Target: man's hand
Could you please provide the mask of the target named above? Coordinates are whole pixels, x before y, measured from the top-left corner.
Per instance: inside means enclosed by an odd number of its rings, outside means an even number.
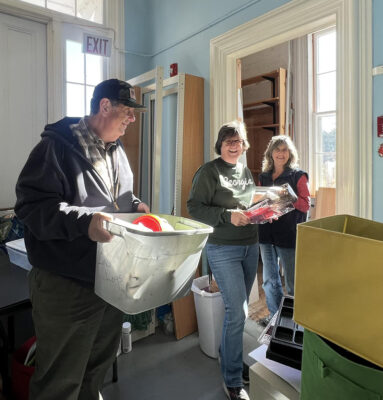
[[[106,213],[98,212],[94,213],[88,228],[88,234],[89,238],[93,241],[100,242],[102,243],[111,241],[113,235],[103,228],[103,220],[112,221],[113,217]]]
[[[239,210],[230,210],[231,214],[231,223],[236,226],[244,226],[249,224],[250,222],[249,218],[241,211]]]
[[[139,203],[137,208],[137,212],[141,212],[148,213],[150,212],[150,209],[148,205],[142,202],[140,203]]]

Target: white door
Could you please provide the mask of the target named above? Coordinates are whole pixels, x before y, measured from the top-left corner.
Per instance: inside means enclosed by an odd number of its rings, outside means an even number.
[[[17,178],[31,150],[40,138],[40,134],[47,121],[47,94],[46,25],[0,13],[0,164],[0,208],[13,208],[16,199],[15,192],[15,186]]]

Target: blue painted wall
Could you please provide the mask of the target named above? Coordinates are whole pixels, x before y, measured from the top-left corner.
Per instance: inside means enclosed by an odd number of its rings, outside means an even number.
[[[127,21],[132,24],[131,29],[132,36],[128,36],[129,27],[127,27],[126,47],[151,54],[153,57],[133,56],[127,55],[126,77],[128,78],[151,69],[158,65],[164,66],[166,78],[169,74],[168,70],[170,63],[177,62],[179,67],[179,71],[203,77],[205,81],[205,114],[204,118],[205,134],[205,147],[204,154],[205,160],[209,160],[209,135],[210,123],[209,96],[210,40],[234,28],[286,3],[291,0],[254,0],[250,1],[238,0],[234,2],[230,0],[196,0],[191,2],[186,0],[125,0]],[[373,85],[373,125],[372,129],[373,141],[373,219],[383,222],[383,175],[383,158],[378,156],[377,150],[383,142],[383,138],[377,138],[376,131],[376,117],[383,114],[383,75],[374,77]],[[373,66],[383,65],[383,25],[379,19],[383,14],[383,0],[373,0]],[[165,203],[170,202],[172,194],[170,189],[168,197],[161,199]],[[174,116],[168,110],[169,119],[174,120]],[[139,40],[135,40],[138,35],[142,35]]]
[[[383,115],[383,75],[378,75],[373,78],[373,150],[373,206],[373,219],[378,221],[383,222],[383,157],[379,157],[377,150],[382,143],[383,145],[383,138],[377,138],[377,116]],[[379,66],[383,65],[383,25],[380,19],[383,15],[383,1],[379,0],[373,0],[373,67]]]
[[[145,43],[145,52],[150,52],[153,56],[150,60],[149,68],[140,72],[152,69],[157,65],[164,66],[166,79],[169,75],[169,65],[177,61],[179,71],[205,78],[205,160],[209,159],[209,129],[210,125],[209,110],[209,98],[210,40],[230,30],[290,1],[291,0],[238,0],[234,2],[230,0],[197,0],[193,1],[181,0],[145,0],[144,3],[151,11],[144,11],[141,6],[131,7],[142,0],[125,0],[125,12],[128,23],[133,22],[137,28],[137,32],[143,32],[147,39]],[[136,75],[137,66],[148,65],[148,60],[144,57],[127,55],[126,79]],[[138,47],[133,36],[126,38],[126,47],[130,49]],[[138,12],[134,19],[131,14],[137,9]],[[144,21],[140,24],[140,18],[149,18]],[[147,23],[151,18],[151,24]]]
[[[193,1],[181,0],[125,0],[126,30],[126,42],[125,46],[129,51],[126,56],[126,79],[130,78],[152,69],[157,65],[164,66],[164,78],[169,77],[169,65],[177,61],[179,71],[205,78],[204,103],[204,117],[205,137],[204,156],[205,160],[209,160],[209,139],[210,115],[209,98],[210,40],[230,30],[290,1],[286,0],[238,0],[234,2],[230,0],[197,0]],[[163,154],[166,148],[166,156],[162,157],[160,192],[160,212],[167,213],[172,211],[174,190],[173,184],[174,176],[173,166],[175,157],[172,148],[175,135],[176,107],[172,106],[176,99],[165,99],[164,104],[163,137]],[[143,201],[147,200],[143,195]]]
[[[127,52],[126,55],[126,79],[136,76],[151,69],[152,39],[153,35],[152,22],[152,0],[125,0],[125,48]]]

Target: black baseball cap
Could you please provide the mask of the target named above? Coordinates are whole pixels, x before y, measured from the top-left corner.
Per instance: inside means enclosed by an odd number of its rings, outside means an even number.
[[[102,82],[97,85],[94,89],[92,100],[92,102],[99,102],[103,98],[107,98],[112,101],[115,101],[124,105],[137,109],[137,111],[146,111],[145,106],[136,102],[135,90],[130,84],[124,81],[117,79],[110,79]]]

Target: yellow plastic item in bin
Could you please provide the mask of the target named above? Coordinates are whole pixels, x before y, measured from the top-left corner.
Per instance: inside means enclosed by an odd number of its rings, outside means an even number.
[[[295,282],[294,320],[299,324],[369,361],[383,368],[383,224],[369,220],[347,215],[338,215],[303,223],[298,225],[297,236]]]
[[[189,219],[171,215],[157,214],[159,218],[163,219],[172,227],[173,231],[153,231],[142,225],[133,224],[134,219],[145,214],[114,214],[114,221],[105,221],[104,225],[107,230],[115,235],[110,243],[97,243],[97,254],[95,284],[95,293],[109,303],[128,314],[137,314],[171,302],[176,299],[185,296],[190,291],[202,250],[213,228],[205,224]]]

